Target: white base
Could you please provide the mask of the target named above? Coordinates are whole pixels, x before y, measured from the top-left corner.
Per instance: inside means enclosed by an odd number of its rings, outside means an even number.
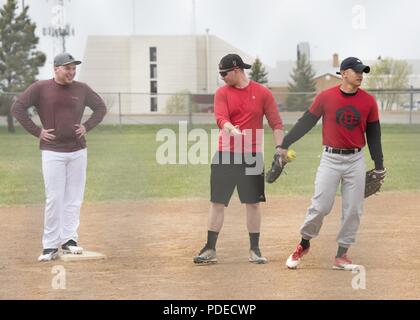
[[[83,251],[83,253],[81,254],[69,254],[71,253],[66,254],[60,253],[59,258],[61,260],[66,262],[73,261],[91,260],[95,260],[106,259],[106,255],[97,252],[87,251]]]

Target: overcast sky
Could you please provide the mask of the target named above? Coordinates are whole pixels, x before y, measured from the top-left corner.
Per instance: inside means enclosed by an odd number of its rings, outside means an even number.
[[[210,34],[220,37],[243,51],[253,56],[259,56],[264,63],[273,66],[277,60],[294,60],[296,56],[296,44],[305,40],[310,43],[312,60],[328,60],[335,51],[342,57],[353,55],[365,60],[388,56],[395,58],[420,59],[420,45],[417,39],[420,31],[420,1],[414,0],[311,0],[196,0],[196,32],[204,35],[206,27],[210,29]],[[83,59],[87,35],[129,35],[134,33],[143,35],[156,34],[191,34],[193,30],[193,0],[64,0],[67,13],[67,22],[74,26],[76,35],[67,41],[67,49],[77,57]],[[52,39],[42,36],[42,29],[50,25],[54,0],[24,0],[26,5],[30,5],[30,15],[37,24],[37,33],[41,37],[40,49],[52,56]],[[41,78],[49,77],[53,60],[49,57],[48,64],[42,72]],[[2,6],[7,0],[0,0]]]

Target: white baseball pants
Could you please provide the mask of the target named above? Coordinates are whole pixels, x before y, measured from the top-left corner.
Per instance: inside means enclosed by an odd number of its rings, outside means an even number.
[[[65,153],[42,150],[42,166],[45,188],[46,200],[44,222],[43,249],[56,248],[70,240],[78,241],[78,237],[77,230],[79,226],[80,216],[80,210],[83,200],[86,180],[87,158],[87,149],[69,153]]]
[[[355,242],[363,209],[366,169],[363,150],[357,153],[348,155],[332,154],[324,151],[321,160],[316,176],[315,183],[315,190],[311,205],[308,209],[304,223],[301,228],[301,234],[304,239],[310,240],[318,235],[323,222],[324,217],[329,214],[332,209],[338,187],[341,181],[342,209],[341,225],[336,239],[338,244],[343,247],[348,247]]]

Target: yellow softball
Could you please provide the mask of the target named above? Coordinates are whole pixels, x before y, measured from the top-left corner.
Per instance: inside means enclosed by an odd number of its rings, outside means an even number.
[[[287,157],[289,162],[293,161],[295,160],[297,156],[295,151],[291,149],[289,149],[287,153]]]

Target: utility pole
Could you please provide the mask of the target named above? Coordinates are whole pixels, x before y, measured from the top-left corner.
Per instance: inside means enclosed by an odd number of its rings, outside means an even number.
[[[136,8],[135,1],[137,0],[132,0],[132,35],[134,36],[136,33]]]
[[[206,88],[207,92],[205,93],[209,94],[210,92],[210,69],[210,41],[209,34],[210,30],[208,27],[206,30]]]
[[[191,31],[193,39],[193,43],[195,58],[196,65],[198,66],[198,46],[197,42],[196,25],[196,4],[195,0],[192,0],[192,12]],[[194,91],[193,93],[189,95],[188,106],[188,133],[192,128],[193,123],[192,114],[192,109],[193,97]],[[198,87],[197,89],[198,84],[196,82],[196,86],[195,91],[197,91]],[[198,76],[196,76],[196,81],[198,80]]]
[[[66,51],[66,39],[71,36],[75,36],[75,30],[71,25],[66,22],[66,12],[64,4],[64,0],[50,0],[54,3],[51,11],[52,15],[50,27],[43,28],[43,36],[49,36],[53,38],[53,56]],[[49,0],[46,1],[49,2]]]

